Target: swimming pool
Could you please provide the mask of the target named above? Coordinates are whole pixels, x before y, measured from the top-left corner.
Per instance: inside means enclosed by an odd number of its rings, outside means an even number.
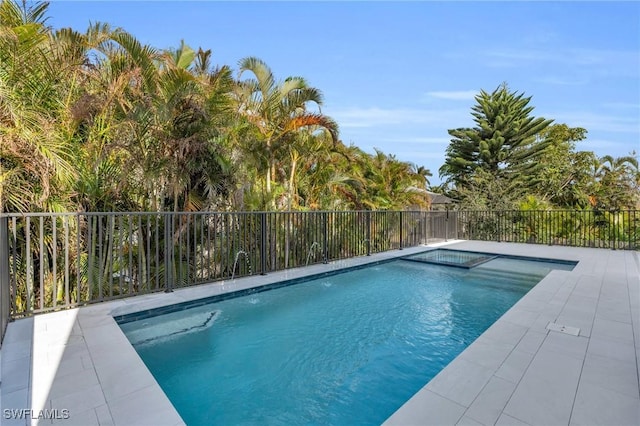
[[[187,424],[380,424],[452,360],[552,269],[570,269],[573,265],[498,257],[469,269],[398,260],[305,281],[273,291],[258,292],[211,303],[195,302],[173,307],[175,311],[155,316],[151,313],[118,318],[121,327],[145,363]]]

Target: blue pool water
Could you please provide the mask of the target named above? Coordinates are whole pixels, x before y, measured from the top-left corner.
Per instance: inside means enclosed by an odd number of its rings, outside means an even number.
[[[469,269],[423,264],[413,261],[397,260],[264,292],[256,293],[162,315],[121,323],[121,327],[177,410],[188,425],[213,425],[380,424],[451,361],[552,269],[570,269],[567,265],[498,258]]]

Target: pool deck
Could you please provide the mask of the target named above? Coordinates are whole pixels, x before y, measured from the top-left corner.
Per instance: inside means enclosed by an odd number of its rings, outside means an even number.
[[[465,241],[449,243],[450,248],[580,261],[573,271],[552,271],[461,354],[386,421],[384,425],[640,425],[640,262],[638,252],[519,244]],[[172,293],[150,294],[22,319],[10,323],[0,353],[0,424],[5,425],[51,424],[72,425],[183,425],[182,420],[115,322],[114,316],[367,263],[423,251],[425,246],[312,266],[177,290]],[[57,420],[35,420],[42,410],[57,416]]]

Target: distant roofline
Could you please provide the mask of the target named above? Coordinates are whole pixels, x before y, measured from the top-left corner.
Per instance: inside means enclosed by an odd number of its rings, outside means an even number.
[[[454,204],[455,202],[454,200],[442,194],[438,194],[430,191],[426,191],[429,196],[431,200],[431,204]]]

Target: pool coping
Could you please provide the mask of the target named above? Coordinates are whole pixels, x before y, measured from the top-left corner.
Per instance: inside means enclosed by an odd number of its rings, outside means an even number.
[[[183,421],[112,317],[267,284],[395,258],[442,246],[493,253],[580,261],[573,271],[553,271],[518,302],[461,354],[387,420],[385,424],[640,424],[640,393],[638,385],[640,293],[638,253],[519,244],[452,241],[444,244],[433,244],[284,271],[179,289],[171,293],[155,293],[22,319],[10,323],[0,355],[0,405],[3,424],[160,425],[183,425]],[[58,420],[6,419],[4,409],[30,409],[29,418],[46,409]],[[579,337],[547,330],[549,322],[561,322],[568,326],[580,325]]]

